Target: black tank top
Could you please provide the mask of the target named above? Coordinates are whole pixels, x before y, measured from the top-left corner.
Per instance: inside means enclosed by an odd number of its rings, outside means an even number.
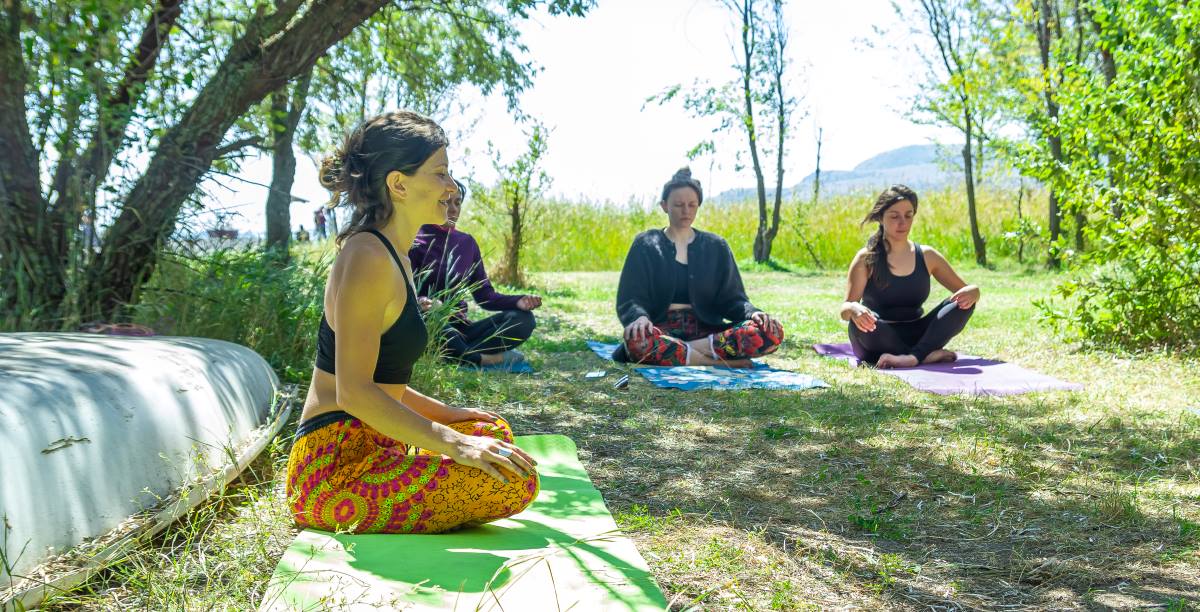
[[[864,291],[862,303],[879,315],[883,321],[911,321],[919,319],[922,314],[922,307],[930,292],[930,278],[920,245],[914,242],[915,264],[912,274],[904,276],[897,276],[892,273],[886,260],[876,263],[881,269],[887,285],[880,288],[869,275]]]
[[[689,290],[689,266],[676,260],[674,262],[674,287],[672,303],[681,304],[691,304]]]
[[[409,384],[413,365],[423,353],[428,341],[428,335],[416,302],[416,297],[396,251],[389,241],[377,230],[365,230],[378,237],[386,247],[400,269],[404,282],[407,298],[401,313],[391,327],[381,335],[379,352],[373,378],[374,382],[385,384]],[[335,334],[323,314],[318,333],[316,368],[335,375]]]

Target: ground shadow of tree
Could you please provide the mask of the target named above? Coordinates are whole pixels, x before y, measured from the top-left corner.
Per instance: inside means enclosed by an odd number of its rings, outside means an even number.
[[[1194,561],[1172,559],[1170,553],[1192,549],[1198,538],[1167,512],[1146,512],[1120,483],[1099,476],[1090,486],[1060,484],[1080,469],[1100,474],[1128,474],[1148,457],[1194,458],[1199,454],[1196,438],[1146,424],[1034,422],[1040,403],[956,397],[922,397],[918,404],[874,385],[843,385],[822,391],[689,393],[657,389],[637,379],[627,392],[613,390],[609,383],[585,383],[577,377],[596,358],[581,351],[575,358],[559,354],[542,377],[517,384],[545,398],[566,398],[572,409],[542,409],[522,404],[517,426],[568,435],[578,442],[584,461],[609,504],[620,511],[639,504],[662,516],[674,509],[763,535],[784,550],[832,550],[826,561],[869,583],[878,576],[868,556],[841,553],[838,548],[865,549],[922,570],[888,580],[886,592],[895,604],[968,608],[1056,608],[1094,605],[1094,595],[1110,588],[1139,593],[1144,604],[1165,605],[1183,598],[1200,600]],[[1150,477],[1187,481],[1186,462],[1170,461]],[[1052,447],[1070,439],[1075,460],[1065,460]],[[893,436],[896,428],[911,424],[914,431]]]

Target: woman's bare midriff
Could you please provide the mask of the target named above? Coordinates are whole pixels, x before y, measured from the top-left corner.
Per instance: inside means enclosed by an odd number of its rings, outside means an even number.
[[[302,412],[301,421],[307,420],[326,413],[338,410],[336,388],[336,379],[334,375],[319,369],[314,368],[314,372]],[[396,401],[401,401],[408,385],[404,384],[378,384],[376,385]]]
[[[689,304],[683,304],[673,303],[669,305],[668,310],[671,311],[689,309],[693,307]]]

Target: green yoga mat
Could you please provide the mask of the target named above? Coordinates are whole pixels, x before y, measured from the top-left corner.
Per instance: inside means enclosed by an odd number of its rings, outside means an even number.
[[[338,535],[308,530],[301,532],[283,555],[272,576],[260,610],[392,609],[485,610],[664,610],[667,604],[633,543],[619,532],[608,510],[579,461],[574,443],[563,435],[518,436],[517,444],[536,458],[541,479],[540,495],[528,509],[513,517],[474,528],[438,535]]]

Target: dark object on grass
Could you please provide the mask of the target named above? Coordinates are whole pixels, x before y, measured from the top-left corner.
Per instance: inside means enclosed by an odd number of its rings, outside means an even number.
[[[626,389],[629,385],[629,375],[625,374],[614,383],[614,389],[621,390]]]

